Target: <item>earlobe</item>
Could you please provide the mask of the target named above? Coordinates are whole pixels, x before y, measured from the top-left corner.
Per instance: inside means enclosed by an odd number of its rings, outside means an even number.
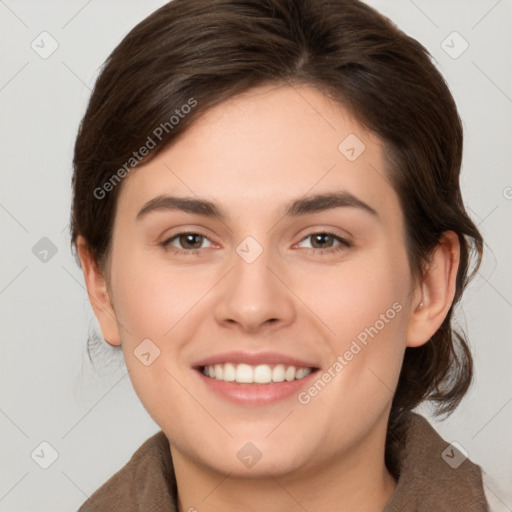
[[[446,231],[433,252],[427,269],[413,297],[407,336],[407,347],[417,347],[427,343],[443,323],[452,305],[456,289],[456,280],[460,257],[460,245],[457,234],[451,231]]]
[[[120,336],[115,311],[113,307],[109,293],[106,280],[99,268],[85,240],[82,236],[78,236],[76,244],[79,257],[90,302],[101,329],[104,339],[111,345],[116,346],[121,344]]]

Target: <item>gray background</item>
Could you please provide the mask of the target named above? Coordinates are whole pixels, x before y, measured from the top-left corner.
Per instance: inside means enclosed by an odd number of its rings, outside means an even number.
[[[86,295],[82,275],[70,252],[68,229],[72,149],[76,132],[100,66],[106,57],[134,25],[165,2],[161,0],[66,0],[56,1],[0,0],[0,40],[2,46],[0,80],[1,179],[0,216],[2,239],[0,282],[1,330],[1,446],[0,511],[54,511],[74,510],[130,458],[143,441],[159,430],[134,393],[121,361],[112,360],[108,345],[97,357],[99,368],[95,373],[85,354],[87,334],[96,324]],[[486,255],[482,268],[468,290],[458,317],[470,337],[476,365],[476,383],[457,411],[445,422],[432,421],[445,440],[458,442],[495,481],[487,486],[504,511],[512,508],[512,438],[511,334],[512,292],[511,282],[512,240],[510,232],[512,213],[511,132],[512,122],[512,4],[510,0],[447,1],[421,0],[370,0],[372,4],[429,49],[453,93],[466,129],[462,184],[463,193],[472,216],[486,238]],[[44,59],[40,54],[51,49],[53,44],[59,47]],[[52,462],[52,454],[58,458],[45,470],[41,466]]]

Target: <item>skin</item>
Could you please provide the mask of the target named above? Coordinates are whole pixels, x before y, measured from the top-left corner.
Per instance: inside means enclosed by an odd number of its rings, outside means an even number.
[[[411,275],[404,238],[404,219],[396,193],[388,183],[381,141],[351,118],[346,110],[313,87],[271,86],[249,91],[208,111],[174,144],[124,179],[115,218],[108,278],[99,271],[82,236],[76,241],[90,299],[104,336],[110,345],[121,345],[131,380],[143,405],[169,439],[178,485],[180,510],[292,510],[381,511],[397,485],[383,464],[386,426],[405,347],[423,345],[441,325],[452,303],[460,251],[456,235],[448,231],[432,255],[430,271],[419,281]],[[270,405],[251,407],[238,406],[208,391],[191,367],[200,358],[236,349],[254,352],[275,351],[312,361],[325,372],[366,327],[372,326],[396,302],[402,309],[306,406],[299,403],[296,396]],[[372,207],[379,216],[348,206],[288,218],[282,216],[288,203],[305,195],[344,189]],[[218,204],[229,216],[223,221],[181,211],[158,210],[136,219],[144,204],[162,193],[206,199]],[[348,134],[355,134],[367,147],[352,163],[337,148]],[[133,352],[146,337],[159,347],[160,355],[150,366],[142,365]],[[248,235],[253,237],[264,251],[249,264],[235,250]],[[236,454],[250,440],[263,455],[251,469],[241,463]],[[162,243],[182,232],[195,232],[206,237],[192,240],[200,249],[193,255],[186,238],[176,238],[165,248]],[[347,240],[353,245],[346,247],[332,237],[320,242],[312,235],[328,231]],[[328,254],[325,249],[337,247],[342,249]]]

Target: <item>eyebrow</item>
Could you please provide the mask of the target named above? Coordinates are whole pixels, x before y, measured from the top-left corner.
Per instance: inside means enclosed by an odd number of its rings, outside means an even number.
[[[328,210],[340,207],[350,207],[357,208],[378,218],[379,216],[376,210],[346,190],[336,192],[324,193],[308,196],[292,201],[287,207],[283,217],[292,217],[310,213],[314,213]],[[166,195],[160,195],[145,203],[137,215],[137,220],[141,219],[151,212],[158,211],[181,211],[199,215],[220,220],[225,220],[228,216],[224,210],[213,202],[207,200],[190,197],[182,197]]]

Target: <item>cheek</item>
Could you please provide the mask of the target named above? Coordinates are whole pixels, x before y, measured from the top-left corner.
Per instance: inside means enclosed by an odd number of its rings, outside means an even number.
[[[408,270],[404,259],[404,266],[397,264],[396,258],[375,255],[367,261],[361,260],[357,263],[340,269],[335,276],[326,274],[322,276],[317,273],[315,278],[310,278],[309,288],[316,291],[310,293],[308,306],[320,316],[322,325],[326,326],[326,340],[329,356],[317,381],[299,397],[299,403],[306,405],[305,410],[313,410],[317,422],[325,418],[324,431],[332,446],[340,443],[339,431],[364,433],[390,405],[396,388],[404,354],[407,323]]]
[[[294,285],[298,295],[309,309],[314,312],[326,329],[326,333],[336,351],[345,350],[347,342],[358,337],[363,340],[369,336],[368,330],[375,334],[374,326],[378,331],[397,334],[405,329],[404,313],[410,285],[407,262],[402,255],[373,251],[363,257],[354,259],[336,267],[324,267],[300,276]]]
[[[326,365],[332,375],[325,377],[334,383],[321,399],[325,406],[338,403],[341,395],[345,405],[360,411],[381,410],[392,398],[400,371],[406,343],[408,300],[410,282],[405,250],[393,252],[390,247],[386,250],[372,251],[365,256],[340,266],[337,271],[316,272],[303,281],[302,296],[308,297],[307,306],[317,314],[324,326],[329,355]]]
[[[138,257],[134,254],[130,259],[126,258],[117,262],[116,272],[112,277],[113,286],[115,290],[115,297],[116,315],[119,322],[127,328],[122,336],[123,342],[134,343],[146,338],[162,341],[170,336],[181,320],[185,318],[194,308],[198,301],[208,291],[212,277],[211,272],[194,269],[182,269],[168,265],[161,261],[154,263],[142,254]]]
[[[153,261],[141,252],[132,251],[129,257],[115,259],[113,254],[112,279],[116,316],[120,330],[125,363],[136,393],[152,417],[156,419],[174,407],[181,407],[184,411],[191,405],[179,384],[187,378],[188,366],[184,363],[187,347],[199,323],[207,318],[203,300],[220,277],[210,269],[195,267],[184,268],[174,267],[161,261]]]
[[[180,357],[189,338],[183,335],[183,329],[190,329],[190,318],[199,299],[208,291],[208,284],[205,279],[190,279],[191,272],[184,272],[166,265],[149,263],[148,258],[133,251],[129,257],[115,259],[113,254],[112,282],[116,315],[121,334],[123,352],[126,366],[134,389],[141,402],[152,418],[160,425],[165,425],[170,411],[180,411],[188,417],[188,411],[195,406],[181,385],[186,379]]]

